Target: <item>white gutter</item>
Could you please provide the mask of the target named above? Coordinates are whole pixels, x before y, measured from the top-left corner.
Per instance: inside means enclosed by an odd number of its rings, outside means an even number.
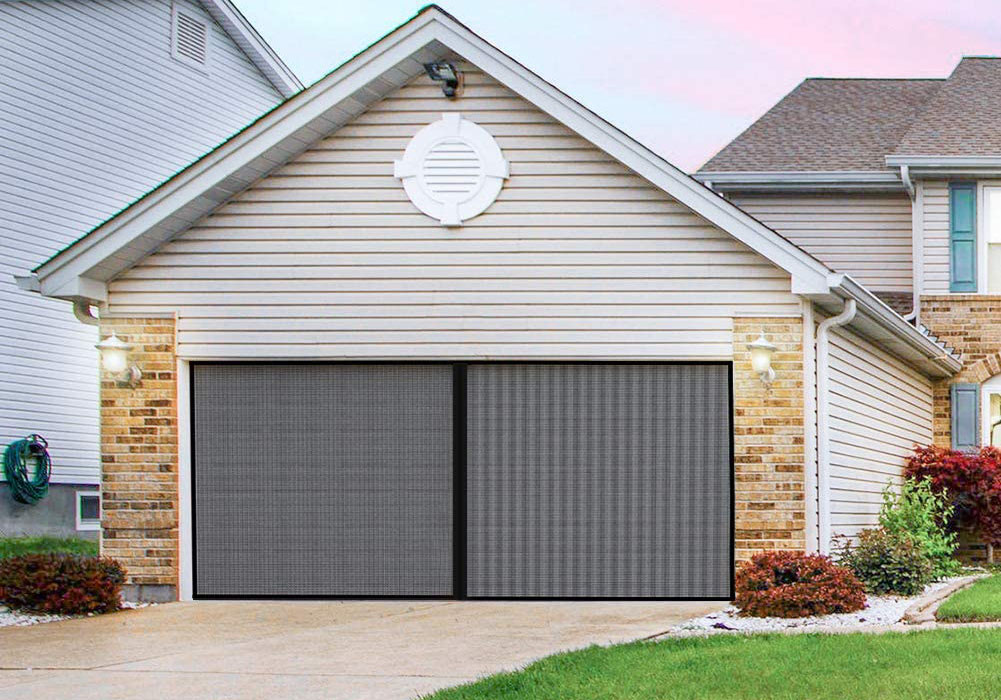
[[[905,164],[900,166],[900,178],[911,199],[915,199],[915,189],[909,173],[909,166]]]
[[[847,324],[853,320],[856,314],[857,305],[855,299],[847,299],[841,314],[826,319],[819,324],[816,335],[817,413],[817,444],[818,448],[817,469],[819,551],[823,554],[830,554],[831,527],[830,476],[829,394],[829,335],[830,329]]]
[[[901,191],[904,187],[897,173],[892,171],[704,171],[694,173],[693,177],[703,183],[711,182],[714,190],[766,191],[815,190],[856,190]]]

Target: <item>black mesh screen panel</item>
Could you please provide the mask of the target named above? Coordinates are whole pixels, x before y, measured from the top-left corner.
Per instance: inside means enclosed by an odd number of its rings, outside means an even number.
[[[452,369],[443,365],[194,364],[193,371],[194,440],[195,582],[197,595],[365,595],[451,595],[452,582]]]
[[[468,470],[467,591],[472,597],[727,597],[731,582],[731,414],[728,365],[567,364],[473,365],[468,368]]]

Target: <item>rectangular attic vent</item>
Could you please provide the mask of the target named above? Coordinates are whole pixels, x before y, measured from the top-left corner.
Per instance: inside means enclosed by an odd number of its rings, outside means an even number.
[[[208,54],[209,24],[207,20],[188,10],[180,8],[174,3],[172,14],[171,48],[172,56],[176,59],[199,68],[204,68],[207,62]]]

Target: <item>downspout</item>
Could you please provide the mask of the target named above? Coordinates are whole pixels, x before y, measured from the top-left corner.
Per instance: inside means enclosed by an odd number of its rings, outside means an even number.
[[[829,393],[829,333],[831,329],[847,324],[855,318],[857,307],[855,299],[847,299],[840,315],[823,320],[818,326],[816,336],[817,359],[816,363],[817,383],[817,465],[819,550],[823,554],[830,554],[831,526],[830,477]]]
[[[77,320],[85,324],[95,326],[99,325],[99,321],[98,317],[94,316],[91,309],[92,308],[90,303],[83,301],[73,301],[73,312]]]
[[[923,186],[917,186],[915,190],[915,194],[912,200],[912,312],[903,318],[909,322],[913,322],[916,326],[920,324],[920,296],[922,292],[924,271],[923,232],[924,225],[923,218]]]

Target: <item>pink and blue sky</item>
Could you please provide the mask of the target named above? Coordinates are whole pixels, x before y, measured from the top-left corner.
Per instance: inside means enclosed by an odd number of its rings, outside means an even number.
[[[557,0],[529,3],[472,0],[445,0],[439,4],[480,35],[683,169],[694,170],[806,77],[946,77],[962,55],[996,55],[1001,53],[1001,1],[969,0],[960,6],[939,0],[840,0],[836,2],[811,0]],[[417,12],[424,3],[418,0],[237,0],[239,8],[307,85]]]

